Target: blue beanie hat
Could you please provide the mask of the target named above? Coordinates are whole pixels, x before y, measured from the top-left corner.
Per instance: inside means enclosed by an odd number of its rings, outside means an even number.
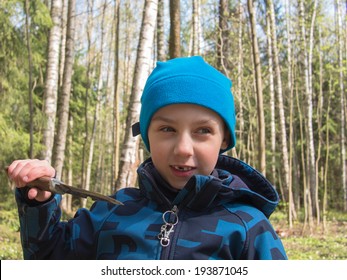
[[[228,142],[228,146],[225,150],[221,150],[221,153],[226,151],[234,147],[236,143],[235,126],[236,124],[234,102],[231,90],[232,83],[227,77],[204,61],[202,57],[198,56],[183,58],[177,58],[164,62],[158,62],[156,67],[148,78],[141,98],[140,126],[139,130],[134,124],[133,131],[134,136],[140,133],[147,149],[150,151],[148,136],[148,129],[152,118],[156,111],[165,106],[175,104],[193,104],[202,106],[212,110],[218,114],[224,121],[230,133],[230,138]]]

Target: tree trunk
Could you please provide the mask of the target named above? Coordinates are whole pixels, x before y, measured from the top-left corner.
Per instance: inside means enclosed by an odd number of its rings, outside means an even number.
[[[120,125],[119,90],[119,66],[120,62],[119,57],[120,23],[120,0],[115,0],[114,21],[115,39],[114,58],[114,93],[113,118],[113,151],[114,149],[113,158],[112,178],[111,182],[115,182],[119,171],[119,164],[120,142]]]
[[[30,125],[30,129],[29,134],[30,138],[29,151],[29,158],[33,158],[33,141],[34,143],[33,134],[33,114],[34,116],[33,107],[33,89],[34,91],[33,82],[33,78],[32,80],[33,72],[32,52],[31,47],[31,35],[30,28],[31,22],[30,17],[31,19],[30,12],[30,4],[29,0],[25,0],[25,5],[26,21],[25,25],[26,37],[27,49],[28,53],[29,75],[28,83],[29,101],[29,105]]]
[[[266,154],[265,145],[265,126],[264,115],[263,98],[262,77],[260,60],[258,44],[256,28],[255,12],[253,2],[253,0],[248,0],[248,7],[250,19],[252,41],[253,57],[255,70],[256,90],[257,94],[258,130],[258,168],[261,173],[266,174],[266,163],[265,152]]]
[[[199,28],[200,24],[200,12],[199,14],[200,9],[199,0],[192,0],[193,11],[192,14],[192,39],[192,49],[191,54],[192,56],[199,55],[200,51],[200,40],[199,42],[200,36]]]
[[[340,101],[340,115],[341,121],[340,119],[341,124],[340,139],[341,159],[342,175],[342,182],[341,182],[344,195],[344,210],[347,211],[347,195],[346,172],[346,159],[345,136],[345,99],[344,84],[343,61],[343,43],[342,18],[340,0],[336,0],[337,14],[337,19],[338,41],[338,59],[339,79]]]
[[[242,16],[244,13],[242,2],[240,0],[238,12],[239,16],[238,21],[238,46],[239,52],[237,64],[237,85],[234,92],[238,98],[239,102],[239,107],[238,109],[239,113],[238,120],[239,126],[238,145],[238,157],[242,159],[245,155],[244,154],[244,148],[245,144],[244,133],[243,133],[245,128],[243,106],[244,106],[243,101],[242,86],[243,64],[243,28],[244,24],[243,23]]]
[[[307,139],[308,145],[308,176],[309,182],[308,194],[312,201],[312,215],[317,215],[318,211],[316,201],[316,195],[314,195],[316,187],[316,176],[315,157],[315,153],[313,131],[313,119],[312,90],[312,69],[311,71],[313,40],[313,28],[316,8],[317,4],[317,0],[315,2],[312,19],[309,45],[310,47],[308,52],[307,48],[306,37],[305,18],[305,14],[303,1],[301,0],[300,3],[300,17],[301,33],[303,45],[303,52],[304,56],[303,60],[304,64],[305,82],[305,89],[307,112],[306,119],[307,131],[308,135]]]
[[[181,52],[180,31],[180,0],[170,0],[170,34],[169,53],[171,60],[172,58],[181,57]]]
[[[93,19],[93,13],[92,13],[94,5],[94,0],[88,0],[87,9],[88,13],[87,28],[86,32],[87,42],[87,59],[86,82],[86,86],[84,104],[84,122],[85,120],[84,127],[85,127],[84,132],[84,138],[82,150],[82,159],[81,184],[82,188],[85,188],[86,182],[86,165],[87,153],[89,134],[89,124],[88,120],[89,116],[89,94],[91,86],[92,76],[92,59],[93,61],[92,54],[92,41]]]
[[[69,115],[69,110],[71,90],[72,77],[73,73],[74,55],[74,50],[75,20],[75,16],[76,0],[70,0],[68,6],[68,16],[66,34],[65,66],[64,67],[63,81],[61,91],[59,98],[58,109],[58,119],[57,136],[55,140],[53,159],[53,166],[56,171],[56,176],[59,180],[61,178],[64,162],[66,144],[68,123]]]
[[[44,93],[44,98],[43,111],[46,119],[44,124],[43,137],[42,141],[43,141],[44,150],[42,152],[42,157],[50,163],[52,159],[52,153],[53,149],[55,128],[55,122],[57,106],[57,89],[58,85],[59,63],[59,55],[61,34],[61,30],[60,23],[61,25],[62,5],[62,0],[52,0],[51,5],[51,16],[53,25],[49,33],[48,50],[48,54],[46,72],[46,77]]]
[[[219,0],[219,16],[218,27],[219,29],[217,33],[218,34],[217,45],[217,55],[218,61],[217,59],[218,68],[227,76],[229,76],[228,71],[227,61],[228,53],[229,28],[228,27],[229,12],[228,1],[226,0]]]
[[[136,175],[135,171],[136,155],[138,143],[138,137],[132,137],[131,127],[137,120],[138,122],[140,107],[140,97],[150,70],[150,61],[154,39],[155,24],[156,20],[158,3],[157,0],[145,0],[144,10],[137,55],[135,69],[133,85],[131,93],[126,124],[126,130],[120,162],[120,172],[116,184],[116,189],[132,186],[135,184]]]
[[[165,43],[164,24],[164,0],[158,0],[158,6],[157,25],[157,56],[159,61],[165,61],[166,59]]]
[[[286,0],[285,4],[286,6],[286,19],[287,41],[287,58],[288,62],[287,63],[288,67],[287,82],[287,91],[289,92],[290,100],[290,123],[292,123],[293,118],[294,96],[293,91],[294,93],[293,84],[293,69],[292,54],[291,25],[291,21],[290,14],[291,16],[289,0]],[[293,225],[293,220],[297,218],[295,209],[294,205],[293,184],[293,169],[292,171],[293,163],[293,138],[294,130],[292,125],[290,126],[289,145],[289,171],[290,177],[289,175],[288,196],[288,204],[292,206],[292,211],[289,211],[288,216],[288,220],[291,229]]]
[[[283,172],[284,182],[283,182],[287,190],[290,189],[290,179],[289,166],[287,138],[286,126],[284,106],[283,98],[282,83],[280,66],[279,57],[279,53],[277,43],[276,26],[274,14],[273,0],[267,0],[267,6],[270,12],[271,26],[271,37],[273,49],[274,57],[273,55],[274,61],[275,72],[276,80],[276,86],[278,99],[278,103],[280,128],[280,137],[282,157],[282,166]],[[294,204],[289,202],[289,211],[294,211]]]
[[[104,59],[104,50],[105,26],[105,12],[107,5],[106,0],[104,1],[102,14],[101,31],[100,47],[99,56],[99,62],[98,69],[99,67],[98,76],[97,97],[94,114],[92,132],[90,138],[89,152],[87,164],[86,174],[86,178],[84,188],[86,190],[90,190],[91,173],[93,160],[94,156],[94,148],[96,136],[97,128],[99,120],[100,114],[103,84],[103,67],[102,67]],[[81,202],[81,207],[84,208],[86,207],[86,201],[84,198]]]
[[[65,63],[65,58],[66,40],[67,26],[68,8],[68,4],[69,0],[63,0],[62,14],[61,25],[61,39],[60,54],[59,73],[59,83],[58,87],[59,89],[62,87],[63,83],[63,79]]]
[[[271,177],[272,181],[276,186],[276,129],[276,122],[275,94],[274,86],[273,63],[273,52],[271,36],[271,21],[269,12],[267,12],[266,21],[267,19],[266,30],[267,39],[268,45],[268,57],[269,81],[270,101],[270,105],[271,119],[270,123],[271,133],[271,169]]]

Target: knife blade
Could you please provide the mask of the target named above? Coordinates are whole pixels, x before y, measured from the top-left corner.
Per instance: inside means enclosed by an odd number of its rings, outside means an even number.
[[[123,203],[113,198],[99,193],[78,188],[70,186],[55,178],[47,177],[42,177],[27,183],[28,187],[32,188],[34,187],[44,191],[47,191],[58,194],[69,194],[84,198],[89,197],[95,201],[98,200],[105,201],[114,204],[119,205],[123,205]]]

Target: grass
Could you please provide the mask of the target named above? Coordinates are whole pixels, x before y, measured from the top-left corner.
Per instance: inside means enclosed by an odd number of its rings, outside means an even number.
[[[303,223],[295,223],[291,229],[288,226],[284,217],[284,213],[274,213],[274,217],[271,217],[271,222],[280,236],[287,253],[289,260],[347,260],[347,213],[330,213],[327,218],[326,226],[324,229],[322,223],[319,225],[315,225],[310,228],[308,225],[304,228]]]

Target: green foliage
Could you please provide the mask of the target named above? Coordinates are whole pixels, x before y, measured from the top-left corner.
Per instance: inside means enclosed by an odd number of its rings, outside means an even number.
[[[20,243],[19,224],[17,209],[15,205],[14,197],[12,193],[12,196],[0,202],[0,260],[14,259],[16,260],[23,259],[22,251]]]

